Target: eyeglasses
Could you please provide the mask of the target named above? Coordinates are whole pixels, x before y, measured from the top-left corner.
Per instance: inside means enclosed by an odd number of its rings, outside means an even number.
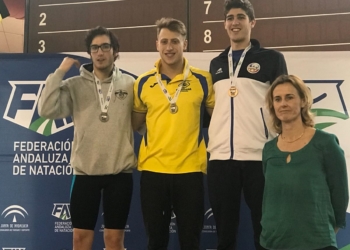
[[[103,52],[107,52],[111,50],[111,44],[103,43],[105,44],[99,45],[91,45],[90,47],[90,51],[93,53],[97,53],[100,47]]]

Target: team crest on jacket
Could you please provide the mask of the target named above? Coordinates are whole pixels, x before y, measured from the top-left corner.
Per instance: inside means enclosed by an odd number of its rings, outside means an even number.
[[[190,86],[190,82],[189,81],[185,81],[183,84],[181,91],[182,92],[187,92],[191,90]]]
[[[189,81],[185,81],[183,84],[182,88],[186,88],[190,86],[190,82]]]
[[[127,97],[128,93],[127,91],[120,89],[115,91],[115,96],[121,100],[123,100]]]
[[[260,64],[256,63],[250,63],[247,67],[247,71],[252,74],[255,74],[259,72],[260,70]]]

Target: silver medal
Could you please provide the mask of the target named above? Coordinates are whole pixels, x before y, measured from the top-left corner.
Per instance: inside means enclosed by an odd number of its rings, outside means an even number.
[[[100,114],[100,121],[103,122],[108,122],[109,118],[108,114],[104,112]]]

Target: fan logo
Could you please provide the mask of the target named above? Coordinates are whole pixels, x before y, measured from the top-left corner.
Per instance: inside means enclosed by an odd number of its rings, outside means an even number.
[[[55,221],[54,224],[54,232],[57,233],[72,233],[73,231],[72,223],[70,220],[71,216],[70,211],[70,203],[56,203],[52,204],[54,205],[51,215],[61,220]]]
[[[68,203],[54,203],[54,207],[52,212],[52,216],[53,216],[60,219],[66,221],[64,220],[69,220],[71,218],[70,209],[70,204]]]
[[[3,117],[4,119],[21,126],[38,133],[47,136],[51,135],[73,126],[73,121],[71,117],[60,119],[53,120],[44,118],[39,116],[37,108],[40,95],[45,85],[45,81],[9,81],[10,86],[11,84],[12,89]]]

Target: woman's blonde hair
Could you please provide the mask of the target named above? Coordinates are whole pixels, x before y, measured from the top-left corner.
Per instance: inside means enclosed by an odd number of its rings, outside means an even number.
[[[271,117],[271,126],[274,131],[280,134],[282,131],[282,126],[281,122],[276,115],[273,104],[273,92],[276,87],[281,84],[288,83],[292,84],[295,89],[296,89],[301,100],[302,105],[301,110],[301,115],[302,121],[304,125],[310,127],[314,127],[314,115],[311,111],[311,108],[313,101],[310,90],[303,81],[303,80],[298,77],[294,75],[281,75],[273,82],[268,91],[265,100],[268,109]]]

